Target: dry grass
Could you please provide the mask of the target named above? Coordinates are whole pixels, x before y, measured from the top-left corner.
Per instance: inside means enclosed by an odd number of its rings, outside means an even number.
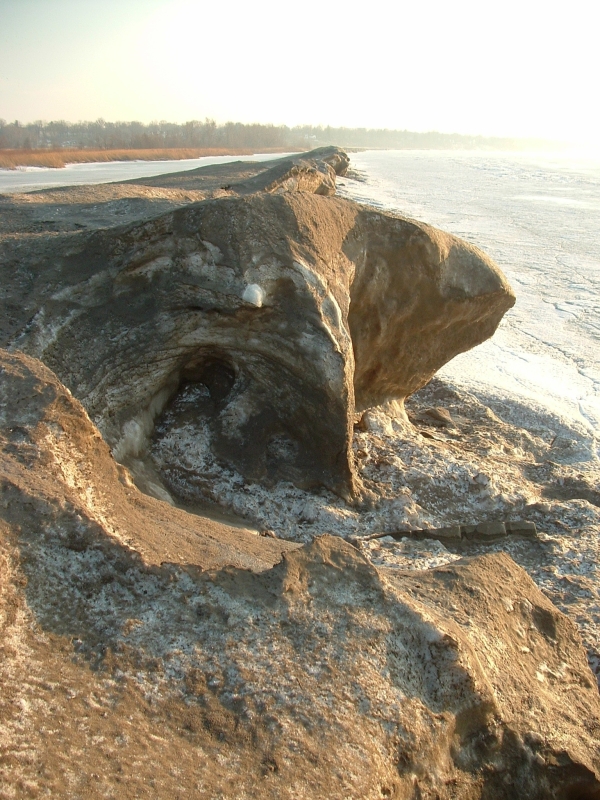
[[[61,168],[70,163],[90,163],[120,161],[133,161],[174,160],[189,159],[210,156],[233,155],[251,155],[257,152],[267,153],[284,152],[284,148],[261,148],[260,150],[248,148],[169,148],[163,149],[129,150],[98,150],[76,149],[40,150],[0,150],[0,169],[14,169],[25,166]]]

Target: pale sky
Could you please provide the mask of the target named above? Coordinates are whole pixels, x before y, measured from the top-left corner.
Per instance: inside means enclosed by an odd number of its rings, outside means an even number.
[[[257,0],[0,0],[0,118],[30,122],[38,119],[174,121],[209,118],[228,121],[408,129],[505,136],[533,136],[600,145],[600,57],[598,41],[600,3],[575,1],[552,5],[548,1],[422,0],[369,1],[359,4],[320,0],[289,3]]]

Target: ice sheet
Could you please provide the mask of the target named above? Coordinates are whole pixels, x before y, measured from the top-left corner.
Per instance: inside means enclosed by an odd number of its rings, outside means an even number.
[[[194,169],[204,166],[239,161],[265,161],[285,157],[287,153],[259,154],[247,156],[220,156],[168,161],[132,161],[97,163],[69,164],[60,169],[32,167],[27,167],[10,170],[0,169],[0,194],[30,191],[52,187],[104,183],[135,179]]]
[[[451,361],[441,372],[441,376],[488,394],[509,395],[544,406],[553,413],[584,427],[594,439],[600,434],[600,160],[531,154],[430,151],[372,151],[352,154],[352,167],[363,179],[341,179],[340,194],[434,224],[481,247],[501,266],[517,293],[517,304],[506,316],[493,339]]]

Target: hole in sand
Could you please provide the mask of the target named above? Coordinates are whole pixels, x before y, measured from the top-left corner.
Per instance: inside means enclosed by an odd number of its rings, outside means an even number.
[[[200,392],[206,390],[211,401],[217,406],[221,405],[229,395],[235,383],[236,373],[234,366],[230,361],[220,357],[209,356],[194,360],[183,368],[180,388],[174,400],[175,404],[181,395],[189,395],[191,391]]]

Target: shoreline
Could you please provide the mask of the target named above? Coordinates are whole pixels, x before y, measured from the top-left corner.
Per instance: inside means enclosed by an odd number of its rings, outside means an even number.
[[[45,150],[0,150],[0,169],[13,171],[23,167],[35,167],[61,169],[70,164],[119,162],[126,161],[174,161],[206,157],[211,157],[281,153],[290,152],[285,148],[157,148],[153,149],[109,149],[105,150],[69,149]]]
[[[293,152],[306,152],[306,147],[283,147],[225,148],[221,147],[209,148],[157,148],[139,149],[125,148],[103,149],[69,148],[45,149],[0,149],[0,170],[14,171],[23,168],[35,167],[40,168],[61,169],[74,164],[86,164],[145,161],[173,161],[209,157],[232,156],[249,156],[261,154],[281,154]],[[507,154],[526,156],[531,155],[568,159],[600,161],[600,152],[577,148],[545,149],[535,150],[521,149],[414,147],[349,146],[344,148],[345,152],[354,153],[369,151],[387,152],[392,151],[413,152],[452,152],[458,154],[470,153],[482,155]]]

